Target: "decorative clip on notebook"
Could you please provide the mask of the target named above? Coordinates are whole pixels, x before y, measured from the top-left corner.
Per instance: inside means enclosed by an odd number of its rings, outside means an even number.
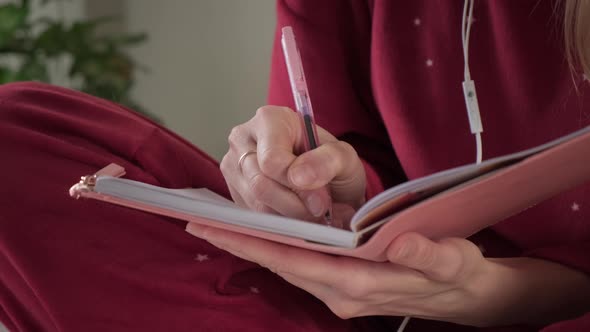
[[[121,177],[125,175],[125,169],[118,165],[113,163],[101,169],[97,172],[95,174],[82,176],[79,182],[71,187],[69,191],[70,196],[74,198],[78,199],[83,196],[90,196],[90,197],[98,195],[94,190],[97,180],[98,176],[103,176]]]

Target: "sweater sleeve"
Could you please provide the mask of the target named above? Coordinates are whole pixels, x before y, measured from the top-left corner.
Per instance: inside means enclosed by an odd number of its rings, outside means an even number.
[[[353,146],[363,161],[367,175],[367,196],[371,197],[385,188],[404,181],[405,177],[393,149],[372,95],[370,73],[370,50],[371,32],[370,11],[365,1],[352,1],[330,0],[326,1],[282,0],[277,2],[277,22],[273,52],[268,103],[294,108],[294,104],[280,42],[281,28],[292,25],[300,51],[316,119],[317,124],[337,137]]]

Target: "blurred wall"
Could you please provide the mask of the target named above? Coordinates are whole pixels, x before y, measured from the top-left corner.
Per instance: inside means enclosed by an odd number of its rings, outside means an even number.
[[[159,115],[168,127],[186,138],[219,160],[227,150],[227,137],[232,127],[250,118],[258,107],[265,104],[269,71],[270,54],[274,32],[274,0],[125,0],[93,1],[93,6],[109,6],[116,10],[117,5],[125,14],[127,32],[146,31],[149,35],[148,42],[132,51],[137,60],[149,68],[149,72],[140,75],[134,95],[147,109]]]

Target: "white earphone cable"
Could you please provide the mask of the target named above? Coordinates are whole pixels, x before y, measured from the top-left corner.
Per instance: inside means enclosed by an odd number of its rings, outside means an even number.
[[[397,332],[403,332],[408,323],[410,319],[410,317],[409,316],[405,316],[403,320],[398,329],[397,328]]]
[[[476,162],[481,164],[483,152],[481,133],[483,129],[479,112],[479,107],[475,90],[475,85],[471,78],[468,59],[469,61],[469,39],[473,17],[474,0],[465,0],[462,19],[462,44],[464,60],[464,78],[463,87],[466,105],[470,124],[471,132],[475,135],[476,141]],[[412,317],[406,315],[396,332],[403,332]]]
[[[465,100],[471,131],[475,136],[476,140],[476,162],[481,163],[483,156],[483,145],[481,135],[483,131],[475,87],[475,84],[471,77],[469,65],[469,44],[471,28],[473,20],[473,16],[474,0],[465,0],[462,19],[462,42],[464,61],[464,76],[463,87]]]
[[[474,0],[465,0],[462,21],[462,41],[464,60],[464,65],[465,71],[464,75],[466,80],[471,80],[470,73],[468,62],[469,54],[468,52],[469,46],[469,39],[473,17],[473,8]]]

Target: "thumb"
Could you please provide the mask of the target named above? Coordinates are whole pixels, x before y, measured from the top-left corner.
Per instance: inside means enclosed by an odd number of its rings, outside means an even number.
[[[387,257],[392,262],[421,272],[431,279],[446,282],[456,282],[465,276],[471,271],[477,260],[482,258],[481,254],[473,244],[467,240],[451,238],[435,242],[417,233],[407,233],[401,235],[392,242],[387,251]]]
[[[356,208],[358,207],[364,198],[366,182],[364,168],[361,161],[353,147],[347,143],[342,141],[330,141],[313,150],[303,153],[294,160],[287,170],[287,177],[293,188],[298,191],[302,191],[318,189],[329,184],[333,201],[344,203]]]

